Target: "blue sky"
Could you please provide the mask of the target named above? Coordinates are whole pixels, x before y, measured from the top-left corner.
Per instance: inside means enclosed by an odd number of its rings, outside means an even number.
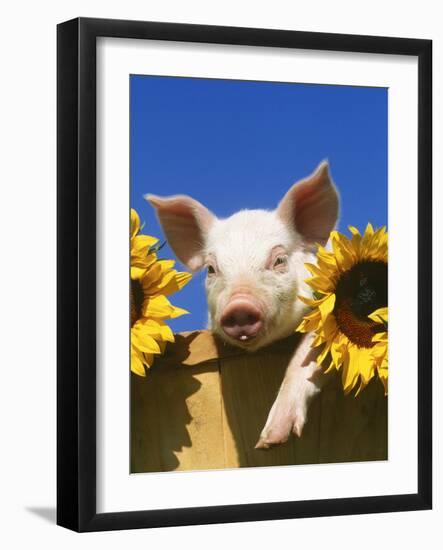
[[[363,230],[369,220],[375,226],[387,225],[387,123],[388,89],[343,86],[202,79],[132,75],[130,79],[130,111],[131,203],[146,224],[143,232],[165,240],[152,208],[142,197],[146,192],[161,195],[188,194],[199,200],[220,217],[226,217],[242,208],[274,208],[291,184],[311,173],[322,159],[329,158],[332,176],[341,194],[341,217],[338,228],[344,232],[350,223]],[[170,301],[192,313],[170,322],[174,331],[194,330],[206,327],[207,309],[204,291],[204,274],[197,274],[181,292],[173,296]],[[167,244],[159,254],[165,258],[175,258]]]

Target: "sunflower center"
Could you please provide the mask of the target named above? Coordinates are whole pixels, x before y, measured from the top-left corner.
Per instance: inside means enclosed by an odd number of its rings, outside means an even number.
[[[131,278],[130,297],[131,325],[131,328],[135,323],[141,316],[144,295],[142,286],[138,280],[132,280]]]
[[[368,261],[356,264],[348,271],[341,276],[338,282],[336,290],[336,301],[334,309],[334,314],[340,330],[357,346],[369,348],[373,346],[372,338],[378,332],[385,329],[367,317],[370,314],[380,307],[386,307],[388,295],[387,284],[387,264],[380,261]]]

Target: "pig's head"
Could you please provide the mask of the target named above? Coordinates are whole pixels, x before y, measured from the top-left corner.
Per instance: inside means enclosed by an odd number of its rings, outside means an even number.
[[[207,269],[206,285],[211,329],[229,343],[252,351],[288,335],[293,332],[305,311],[305,307],[296,296],[300,294],[309,296],[311,292],[304,281],[309,275],[304,266],[304,262],[315,261],[316,243],[325,244],[336,222],[338,214],[338,194],[330,178],[327,162],[323,162],[312,175],[292,186],[274,211],[256,210],[242,210],[226,219],[219,219],[199,202],[187,196],[176,196],[165,198],[149,195],[145,197],[155,209],[167,239],[179,260],[193,271]]]

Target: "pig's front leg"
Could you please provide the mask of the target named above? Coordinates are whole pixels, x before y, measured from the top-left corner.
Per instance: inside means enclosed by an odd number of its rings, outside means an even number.
[[[266,424],[261,434],[255,449],[267,449],[274,445],[281,444],[287,441],[291,433],[300,437],[307,418],[307,411],[312,398],[319,393],[324,382],[325,375],[322,374],[322,370],[317,364],[316,360],[320,350],[311,348],[311,344],[314,334],[307,334],[297,348],[289,364],[282,384],[276,399],[269,413]]]

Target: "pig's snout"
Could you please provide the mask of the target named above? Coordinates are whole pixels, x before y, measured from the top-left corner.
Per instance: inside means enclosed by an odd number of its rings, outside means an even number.
[[[227,305],[221,317],[220,321],[222,329],[229,337],[242,342],[246,342],[253,339],[261,330],[263,326],[263,314],[260,304],[251,296],[234,296]]]

